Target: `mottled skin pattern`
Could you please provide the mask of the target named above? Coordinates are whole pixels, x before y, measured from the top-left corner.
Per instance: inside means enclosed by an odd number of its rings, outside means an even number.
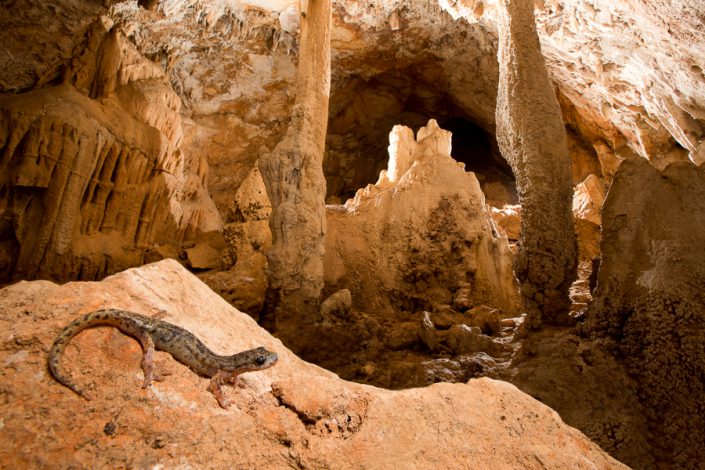
[[[153,380],[162,381],[161,375],[154,370],[153,359],[155,349],[170,353],[175,359],[184,364],[200,375],[211,378],[208,389],[212,392],[221,407],[226,408],[230,405],[221,388],[224,383],[238,385],[238,375],[246,372],[262,370],[277,364],[278,356],[262,347],[245,351],[229,356],[221,356],[214,353],[209,349],[196,337],[186,330],[175,325],[136,313],[114,309],[107,309],[89,313],[65,327],[54,342],[48,356],[48,366],[51,373],[56,380],[88,400],[87,394],[59,369],[59,360],[63,351],[72,338],[84,329],[99,326],[113,326],[139,341],[144,353],[141,365],[144,372],[144,382],[142,388],[147,388]]]

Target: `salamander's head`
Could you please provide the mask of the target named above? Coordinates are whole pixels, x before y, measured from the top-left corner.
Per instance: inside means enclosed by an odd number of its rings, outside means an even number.
[[[250,371],[254,371],[266,369],[276,364],[278,360],[278,356],[276,353],[269,351],[263,347],[260,347],[242,352],[232,357],[237,357],[237,368],[243,372]]]

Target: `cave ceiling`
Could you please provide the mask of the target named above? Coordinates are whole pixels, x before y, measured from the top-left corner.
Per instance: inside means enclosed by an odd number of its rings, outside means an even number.
[[[116,24],[141,52],[164,67],[174,88],[183,101],[182,114],[197,118],[221,114],[244,114],[246,123],[260,126],[285,121],[295,72],[299,6],[297,1],[167,0],[157,2],[152,9],[142,8],[135,2],[61,0],[49,3],[33,0],[12,2],[2,11],[4,59],[0,64],[0,92],[16,93],[58,82],[67,62],[82,49],[90,26],[99,16],[106,29]],[[655,0],[608,1],[538,0],[536,4],[540,39],[550,73],[561,94],[577,112],[582,133],[593,141],[602,140],[614,150],[627,146],[639,155],[654,160],[689,159],[699,165],[705,160],[705,96],[702,40],[705,12],[699,2]],[[363,2],[340,0],[334,2],[333,61],[333,92],[352,78],[365,80],[397,70],[414,68],[423,79],[443,89],[458,108],[484,128],[492,130],[497,73],[495,0],[440,0],[436,3],[417,0],[378,0]]]

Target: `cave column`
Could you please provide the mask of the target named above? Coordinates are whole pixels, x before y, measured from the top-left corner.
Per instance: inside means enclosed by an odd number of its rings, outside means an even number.
[[[269,291],[267,297],[267,311],[277,320],[290,315],[303,315],[317,308],[323,283],[324,236],[326,228],[325,201],[326,185],[323,170],[323,160],[327,127],[331,75],[330,60],[330,37],[332,18],[331,0],[301,0],[301,21],[300,50],[296,81],[296,94],[290,123],[286,136],[269,155],[262,155],[260,167],[272,206],[270,221],[273,243],[268,255]]]
[[[500,0],[498,6],[498,36],[499,86],[496,112],[497,138],[501,152],[511,166],[516,178],[522,211],[520,244],[514,268],[529,315],[529,324],[534,327],[544,324],[560,324],[570,308],[569,289],[575,277],[577,259],[576,240],[571,209],[573,193],[571,171],[571,161],[567,148],[564,124],[551,80],[549,79],[536,30],[533,0]]]

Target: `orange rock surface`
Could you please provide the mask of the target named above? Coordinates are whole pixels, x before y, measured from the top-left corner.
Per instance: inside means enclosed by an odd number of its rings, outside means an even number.
[[[22,282],[0,290],[0,361],[3,365],[0,389],[0,468],[175,468],[527,468],[624,468],[578,431],[565,425],[555,412],[505,382],[477,378],[466,384],[437,384],[427,388],[392,391],[346,382],[329,372],[300,360],[246,315],[237,311],[174,261],[167,260],[111,276],[100,283],[84,282],[59,285],[44,281]],[[162,382],[141,390],[140,349],[137,342],[112,328],[97,328],[80,333],[68,347],[62,362],[74,378],[95,396],[89,403],[53,380],[46,370],[46,353],[59,330],[76,316],[104,306],[164,315],[164,319],[190,330],[216,352],[224,354],[262,345],[280,354],[279,363],[271,370],[243,375],[244,388],[226,390],[234,405],[227,411],[220,408],[207,389],[207,379],[199,377],[165,353],[157,352],[156,362],[172,373]]]

